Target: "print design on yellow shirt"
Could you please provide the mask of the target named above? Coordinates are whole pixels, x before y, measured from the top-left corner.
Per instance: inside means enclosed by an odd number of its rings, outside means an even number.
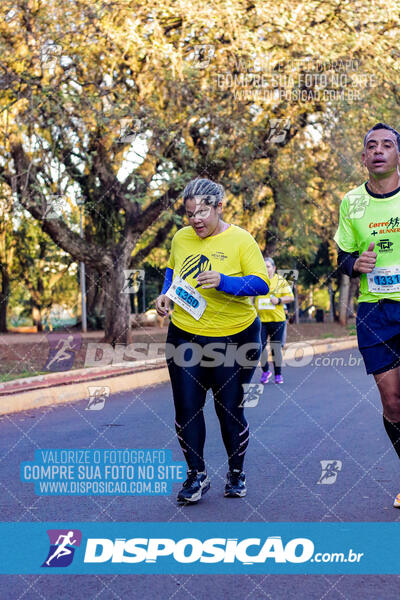
[[[190,276],[194,279],[201,273],[212,269],[210,260],[206,256],[202,254],[198,254],[194,255],[193,254],[186,257],[184,261],[179,274],[182,279],[186,280],[187,277]],[[198,282],[195,287],[196,289],[202,285]]]

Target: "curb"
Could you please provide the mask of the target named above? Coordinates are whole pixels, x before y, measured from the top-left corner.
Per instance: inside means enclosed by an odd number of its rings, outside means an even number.
[[[117,393],[160,384],[169,381],[169,375],[164,356],[159,358],[137,361],[127,366],[122,363],[107,366],[73,370],[64,373],[60,372],[7,382],[0,384],[0,415],[8,414],[25,410],[68,403],[88,399],[88,385],[91,381],[95,385],[110,388],[110,396]],[[309,340],[289,343],[283,357],[287,360],[296,361],[298,352],[301,351],[301,358],[336,351],[354,348],[358,346],[356,336],[342,338],[329,338],[325,340]],[[269,361],[273,357],[269,351]]]

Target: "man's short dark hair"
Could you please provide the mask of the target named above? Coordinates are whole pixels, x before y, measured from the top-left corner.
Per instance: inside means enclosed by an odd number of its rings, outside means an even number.
[[[365,148],[367,140],[368,135],[373,131],[383,129],[390,131],[395,134],[395,135],[397,142],[399,152],[400,150],[400,133],[396,130],[390,126],[384,123],[379,122],[370,129],[366,134],[364,138],[364,148]]]

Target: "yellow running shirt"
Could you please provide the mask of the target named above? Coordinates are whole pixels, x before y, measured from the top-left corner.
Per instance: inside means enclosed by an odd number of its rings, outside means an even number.
[[[262,322],[279,322],[286,320],[283,304],[273,305],[269,297],[272,295],[278,298],[281,297],[290,296],[294,298],[291,287],[285,279],[276,273],[275,273],[270,281],[270,290],[268,294],[263,296],[257,296],[255,299],[255,306],[258,314]]]
[[[182,278],[195,288],[205,298],[207,305],[202,317],[197,321],[186,311],[175,304],[172,316],[172,321],[174,325],[190,333],[213,337],[225,336],[234,334],[244,330],[253,322],[257,315],[256,311],[248,296],[236,296],[219,291],[214,288],[204,289],[197,283],[197,276],[204,271],[213,270],[228,276],[236,276],[257,275],[269,285],[267,270],[260,250],[254,238],[246,230],[231,224],[226,230],[216,235],[201,239],[191,226],[184,227],[177,232],[173,238],[170,257],[167,266],[174,271],[174,278],[178,276]]]

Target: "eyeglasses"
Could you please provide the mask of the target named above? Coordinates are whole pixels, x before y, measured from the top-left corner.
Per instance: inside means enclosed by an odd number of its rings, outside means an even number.
[[[189,220],[191,220],[197,217],[202,219],[206,218],[210,215],[211,209],[211,207],[206,207],[208,208],[201,209],[195,213],[194,214],[190,214],[186,213],[186,217],[187,216]]]

